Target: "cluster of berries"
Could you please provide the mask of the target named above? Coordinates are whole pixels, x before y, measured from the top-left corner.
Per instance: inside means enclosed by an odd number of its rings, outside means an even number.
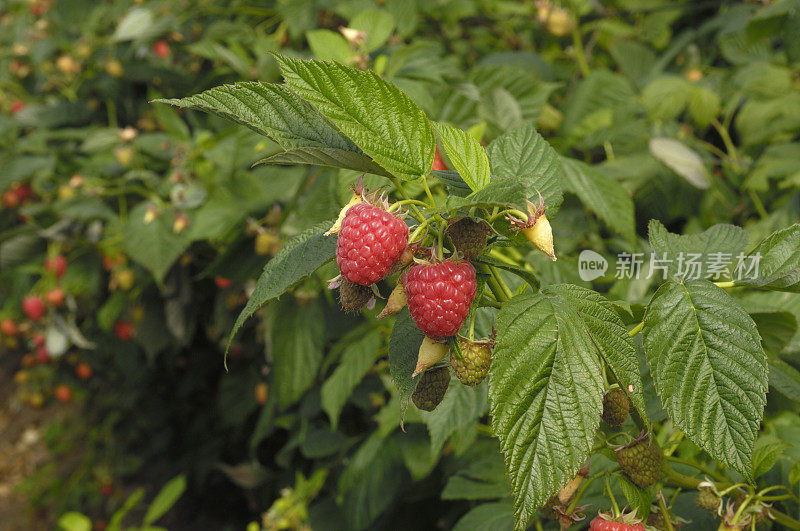
[[[420,252],[418,244],[409,243],[409,230],[399,209],[393,213],[384,199],[364,193],[363,184],[359,183],[354,195],[329,233],[338,233],[336,258],[341,274],[330,286],[339,288],[339,300],[346,311],[356,311],[364,307],[373,307],[376,292],[375,283],[394,273],[401,273],[397,284],[379,317],[395,314],[407,306],[416,325],[426,336],[419,352],[415,376],[423,373],[413,398],[418,407],[431,411],[441,400],[451,377],[446,366],[434,367],[450,350],[450,344],[454,345],[451,364],[460,381],[474,386],[486,376],[490,362],[491,342],[471,342],[461,339],[453,340],[467,318],[477,290],[476,272],[469,260],[478,256],[486,245],[489,228],[485,222],[476,222],[467,217],[453,220],[447,229],[448,236],[458,252],[446,260],[428,254],[426,259],[414,259]]]

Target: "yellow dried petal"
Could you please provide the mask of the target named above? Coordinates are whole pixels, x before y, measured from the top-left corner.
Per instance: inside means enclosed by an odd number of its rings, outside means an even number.
[[[527,239],[533,243],[537,248],[544,252],[554,261],[557,259],[554,253],[553,236],[551,225],[543,213],[537,219],[533,227],[521,230]]]

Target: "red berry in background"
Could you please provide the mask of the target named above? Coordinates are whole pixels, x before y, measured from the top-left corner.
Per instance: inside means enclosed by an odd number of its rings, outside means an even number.
[[[13,188],[13,191],[21,203],[24,202],[33,197],[33,189],[29,183],[20,184]]]
[[[152,48],[155,55],[160,58],[164,58],[170,55],[170,47],[168,43],[164,40],[159,40],[154,43]]]
[[[37,363],[36,356],[31,353],[27,353],[22,356],[21,361],[22,366],[28,368],[35,366]]]
[[[105,497],[109,497],[112,495],[113,491],[113,486],[109,483],[103,483],[101,486],[101,494]]]
[[[66,258],[62,255],[57,255],[57,256],[50,258],[45,259],[44,266],[47,271],[55,273],[56,278],[61,278],[64,274],[66,270],[67,264]]]
[[[645,528],[642,523],[634,518],[625,517],[621,517],[614,519],[603,514],[600,514],[592,520],[589,527],[589,531],[645,531]]]
[[[455,335],[465,321],[476,292],[477,285],[474,267],[467,261],[446,261],[441,263],[415,265],[401,277],[407,296],[407,306],[416,325],[430,338],[441,338]]]
[[[108,525],[106,521],[104,520],[96,520],[94,523],[94,530],[97,531],[105,531]]]
[[[49,363],[51,359],[50,354],[44,346],[37,347],[36,356],[37,362],[43,364]]]
[[[432,170],[450,170],[444,161],[438,148],[435,148],[435,152]]]
[[[4,319],[0,324],[0,333],[4,336],[10,337],[15,336],[19,334],[19,330],[15,322],[11,319]]]
[[[127,341],[131,339],[133,335],[133,324],[129,321],[117,321],[114,325],[114,329],[115,333],[119,339],[123,341]]]
[[[352,282],[366,286],[373,284],[385,277],[394,263],[400,258],[407,246],[409,233],[407,225],[401,220],[381,208],[365,203],[359,203],[348,209],[342,223],[337,242],[337,260],[342,276]]]
[[[7,208],[11,209],[15,208],[19,205],[20,201],[16,194],[13,190],[8,190],[2,193],[2,199],[3,205]]]
[[[42,318],[45,312],[45,304],[39,296],[32,295],[25,298],[22,302],[22,309],[26,316],[33,321],[37,321]]]
[[[217,286],[221,289],[225,289],[231,286],[232,282],[230,279],[220,276],[215,276],[215,282]]]
[[[34,343],[37,348],[40,348],[44,346],[46,341],[45,337],[41,334],[39,333],[35,333],[32,338]]]
[[[55,288],[47,293],[46,296],[47,302],[51,305],[57,308],[61,306],[64,302],[65,298],[65,294],[62,288]]]
[[[87,380],[91,378],[93,371],[89,364],[84,362],[79,362],[76,367],[76,374],[79,378],[83,380]]]
[[[59,384],[54,390],[54,395],[57,400],[63,403],[69,403],[72,398],[72,389],[68,385],[64,384]]]
[[[19,112],[24,109],[25,105],[25,103],[21,100],[16,100],[11,103],[10,108],[11,114],[15,114]]]

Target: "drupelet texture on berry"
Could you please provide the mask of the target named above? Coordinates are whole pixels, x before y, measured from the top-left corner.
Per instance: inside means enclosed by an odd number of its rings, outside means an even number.
[[[493,342],[488,340],[480,341],[470,341],[458,337],[457,344],[460,356],[455,353],[451,353],[450,359],[453,370],[459,381],[465,385],[474,386],[482,382],[488,374],[491,363],[491,355]]]
[[[603,406],[602,419],[609,425],[615,427],[622,425],[629,415],[630,409],[630,402],[624,390],[616,388],[607,392],[603,398]]]
[[[648,435],[626,446],[616,449],[616,457],[621,469],[630,480],[640,488],[645,488],[657,482],[661,475],[662,461],[662,455],[660,450],[650,439]]]
[[[445,395],[451,378],[447,366],[438,366],[430,369],[423,373],[411,397],[413,402],[417,408],[426,411],[433,411],[441,402]]]
[[[366,286],[373,284],[386,276],[395,262],[400,258],[408,243],[408,227],[404,222],[381,208],[365,203],[359,203],[348,209],[339,232],[336,257],[342,276],[352,282]]]
[[[465,321],[476,292],[477,285],[474,267],[467,261],[446,261],[440,263],[415,265],[401,277],[407,296],[407,305],[412,317],[418,328],[431,338],[441,338],[455,335]]]

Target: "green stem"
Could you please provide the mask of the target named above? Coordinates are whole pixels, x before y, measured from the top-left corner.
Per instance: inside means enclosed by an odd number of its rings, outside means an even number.
[[[711,124],[719,134],[725,146],[727,152],[730,157],[735,169],[738,173],[741,169],[738,162],[738,155],[737,150],[728,132],[727,128],[722,125],[716,118]]]
[[[735,282],[731,281],[727,281],[723,282],[714,282],[714,285],[721,288],[731,288],[736,286]]]
[[[499,309],[502,307],[501,304],[487,297],[483,297],[479,302],[479,306],[484,307],[491,307]]]
[[[777,510],[770,508],[770,514],[773,520],[778,523],[787,528],[796,531],[800,531],[800,521],[797,520]]]
[[[615,518],[620,515],[620,511],[617,503],[613,494],[610,483],[610,475],[606,472],[605,478],[605,482],[606,490],[612,504],[613,512]]]
[[[426,195],[427,196],[430,203],[430,208],[435,209],[436,208],[436,204],[434,200],[427,182],[427,178],[423,176],[422,181],[423,185]]]
[[[657,497],[658,501],[659,508],[664,518],[665,523],[667,527],[667,531],[675,531],[670,518],[668,509],[667,509],[663,495],[663,494],[660,490]]]
[[[570,503],[567,509],[567,514],[572,514],[581,498],[591,483],[602,474],[596,474],[587,478],[586,478],[573,499]]]
[[[489,266],[492,276],[500,287],[503,292],[505,296],[505,300],[511,299],[513,295],[511,291],[505,283],[500,275],[500,274],[496,267],[492,266]]]
[[[488,274],[489,278],[487,279],[487,283],[491,291],[498,303],[502,303],[507,301],[508,299],[502,287],[498,282],[494,275],[491,272],[489,266],[484,265],[480,266],[482,272]]]
[[[754,190],[748,188],[748,194],[752,201],[760,217],[763,219],[767,218],[768,214],[762,202]]]
[[[427,227],[434,218],[427,218],[422,221],[420,225],[416,228],[409,238],[409,242],[414,242],[419,234],[423,229]]]
[[[406,191],[397,177],[390,177],[390,179],[393,184],[402,197],[406,200],[411,199]],[[412,211],[411,215],[416,219],[422,223],[425,219],[415,204],[411,203],[408,205],[411,207]]]
[[[633,329],[628,332],[630,337],[634,337],[642,330],[643,326],[643,321],[638,324]]]
[[[427,208],[428,204],[422,201],[414,199],[403,199],[403,200],[395,202],[389,209],[388,211],[391,212],[405,205],[413,204],[422,206]]]
[[[572,35],[573,44],[578,65],[584,78],[589,75],[590,71],[586,58],[582,41],[581,36],[577,28],[573,30]]]
[[[701,464],[693,462],[689,460],[676,457],[672,456],[665,456],[665,459],[674,462],[690,466],[704,473],[718,481],[725,481],[726,478],[721,474],[717,472],[713,471],[707,467]]]

